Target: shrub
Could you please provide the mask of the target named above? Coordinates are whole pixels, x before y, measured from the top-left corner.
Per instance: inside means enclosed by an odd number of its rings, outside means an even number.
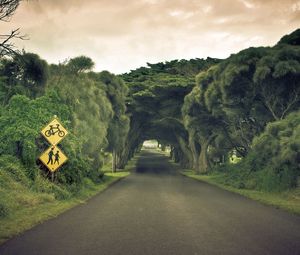
[[[36,179],[32,188],[34,192],[54,194],[55,199],[62,200],[67,199],[71,197],[71,193],[65,188],[58,185],[59,184],[52,183],[48,180],[43,177],[39,174]]]
[[[9,210],[7,206],[0,202],[0,219],[3,218],[7,217],[9,214]]]
[[[265,131],[259,136],[254,139],[252,149],[245,159],[238,166],[246,171],[255,172],[257,170],[258,174],[254,176],[257,180],[256,188],[268,191],[281,191],[297,187],[297,179],[300,174],[299,163],[300,165],[300,111],[290,113],[285,119],[268,124]]]
[[[71,193],[64,188],[54,184],[51,186],[51,190],[57,200],[65,200],[70,198],[71,197]]]
[[[6,187],[4,186],[10,185],[10,183],[14,181],[19,183],[27,187],[29,187],[31,183],[31,182],[26,175],[27,171],[27,170],[17,158],[13,156],[9,155],[2,155],[0,158],[0,168],[2,173],[0,176],[0,185]],[[6,179],[6,181],[2,182],[2,180]]]

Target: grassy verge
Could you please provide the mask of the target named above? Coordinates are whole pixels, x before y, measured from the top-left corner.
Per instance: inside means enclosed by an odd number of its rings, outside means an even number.
[[[63,198],[57,198],[54,193],[39,192],[31,186],[16,180],[16,178],[11,178],[5,171],[1,172],[0,179],[0,193],[2,196],[0,199],[0,222],[0,244],[9,239],[23,232],[44,221],[55,217],[69,209],[82,203],[84,203],[90,198],[104,190],[117,181],[129,175],[130,171],[134,166],[134,161],[129,163],[129,164],[124,171],[115,173],[106,172],[102,182],[98,184],[96,184],[86,178],[84,185],[77,193]],[[9,208],[7,212],[5,212],[5,208]],[[6,187],[3,185],[9,183]]]
[[[270,205],[290,212],[295,214],[300,215],[300,189],[299,187],[296,189],[279,193],[272,193],[254,190],[240,189],[236,188],[226,185],[222,184],[223,176],[221,173],[218,173],[210,175],[197,175],[192,171],[183,171],[180,173],[185,176],[217,186],[221,188],[244,196],[260,202],[264,204]]]

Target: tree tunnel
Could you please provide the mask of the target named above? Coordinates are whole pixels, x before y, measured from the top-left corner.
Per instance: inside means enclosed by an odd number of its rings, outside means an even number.
[[[287,45],[278,45],[271,48],[250,48],[237,53],[224,60],[210,59],[199,59],[152,64],[121,76],[130,90],[126,101],[127,113],[130,117],[130,127],[124,149],[120,157],[119,166],[123,167],[145,140],[155,139],[171,148],[170,156],[184,167],[195,169],[199,173],[208,171],[212,165],[228,161],[230,153],[235,151],[238,157],[246,157],[253,146],[254,138],[263,132],[268,123],[282,120],[290,113],[298,109],[300,96],[299,75],[291,66],[299,60],[298,48]]]
[[[188,168],[194,167],[192,152],[189,145],[189,134],[185,127],[182,115],[182,110],[185,96],[190,93],[195,85],[195,77],[201,70],[205,70],[218,61],[214,59],[199,59],[192,62],[178,62],[153,65],[149,65],[149,68],[141,68],[124,75],[122,77],[129,89],[129,95],[126,103],[128,115],[130,116],[130,127],[124,149],[120,155],[118,165],[121,169],[126,163],[142,145],[144,141],[154,139],[164,146],[167,145],[171,147],[170,157],[175,161]]]

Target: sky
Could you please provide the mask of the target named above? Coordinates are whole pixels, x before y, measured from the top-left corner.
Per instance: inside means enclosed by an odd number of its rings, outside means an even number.
[[[175,59],[207,58],[205,57],[225,58],[232,54],[251,46],[273,46],[283,35],[288,34],[300,27],[300,0],[156,0],[23,0],[10,22],[0,22],[0,34],[4,34],[13,29],[20,28],[23,34],[27,34],[28,40],[22,41],[18,40],[14,43],[21,49],[38,54],[49,63],[58,63],[80,55],[91,57],[95,63],[95,71],[107,70],[116,74],[128,72],[141,66],[145,66],[147,62],[154,63],[168,61]]]

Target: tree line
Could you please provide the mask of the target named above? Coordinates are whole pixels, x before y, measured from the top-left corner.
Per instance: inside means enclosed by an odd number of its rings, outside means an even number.
[[[300,171],[299,167],[300,159],[299,121],[300,87],[299,81],[300,69],[300,48],[299,44],[300,30],[296,30],[292,34],[285,36],[273,47],[248,48],[223,60],[207,58],[206,60],[201,59],[174,61],[164,63],[152,64],[122,75],[129,89],[128,101],[131,123],[128,139],[126,145],[129,151],[133,151],[146,139],[156,139],[163,145],[171,145],[171,158],[180,163],[183,167],[193,169],[198,173],[208,173],[213,170],[228,172],[228,178],[235,178],[239,180],[237,186],[241,187],[271,190],[280,190],[296,187]],[[230,160],[234,156],[241,161],[237,164],[231,164]]]
[[[41,128],[56,114],[72,134],[62,142],[63,149],[69,158],[69,162],[60,170],[57,181],[68,184],[81,183],[84,178],[90,178],[96,182],[100,180],[102,167],[108,160],[109,152],[112,156],[112,170],[122,169],[131,158],[141,147],[143,141],[156,138],[163,147],[170,146],[170,157],[184,167],[193,169],[198,173],[207,173],[213,170],[228,171],[228,178],[238,178],[240,187],[274,189],[284,189],[296,186],[299,173],[299,95],[300,46],[289,43],[289,37],[293,42],[299,33],[299,29],[273,47],[263,47],[246,49],[223,60],[211,58],[173,61],[148,65],[118,76],[105,71],[96,73],[92,71],[94,63],[91,59],[85,56],[76,57],[59,64],[49,64],[36,54],[24,52],[8,57],[2,57],[0,63],[0,155],[10,154],[21,160],[28,170],[28,175],[34,179],[41,168],[47,172],[37,160],[38,154],[48,146],[39,134]],[[234,156],[240,159],[239,164],[232,164],[229,159]]]
[[[23,52],[23,54],[10,58],[1,58],[0,73],[0,96],[1,106],[0,127],[1,131],[0,138],[0,154],[10,154],[20,159],[27,166],[30,177],[35,178],[38,170],[36,164],[43,169],[42,165],[37,160],[39,154],[48,147],[39,133],[42,127],[56,115],[60,118],[63,124],[70,132],[70,136],[62,142],[62,147],[69,159],[68,163],[60,171],[58,177],[60,182],[71,184],[81,182],[83,178],[88,177],[97,182],[101,174],[101,168],[107,157],[107,152],[115,152],[122,149],[129,125],[129,119],[125,113],[125,100],[128,88],[120,78],[106,71],[98,73],[90,71],[94,64],[90,58],[83,56],[77,57],[58,65],[49,65],[36,54]]]
[[[300,29],[285,36],[273,47],[248,48],[225,59],[209,58],[205,59],[175,60],[162,63],[150,64],[121,75],[115,75],[108,72],[93,72],[94,61],[88,57],[81,56],[70,59],[58,64],[49,64],[35,53],[16,51],[11,41],[15,37],[8,34],[0,44],[0,156],[11,155],[21,162],[26,167],[27,175],[34,180],[42,170],[46,175],[47,171],[37,159],[39,154],[48,147],[39,133],[41,128],[56,114],[71,133],[60,145],[70,160],[61,169],[56,181],[64,184],[75,185],[82,183],[85,177],[98,182],[102,175],[101,168],[112,154],[112,170],[124,168],[126,164],[141,147],[143,141],[156,138],[163,147],[170,146],[170,157],[184,167],[192,169],[197,173],[208,173],[212,171],[221,171],[227,173],[228,181],[237,180],[236,185],[241,188],[280,190],[296,187],[299,176],[300,153],[299,123],[300,87],[299,81],[300,69]],[[0,20],[5,20],[13,14],[20,1],[5,0],[0,2]],[[232,164],[231,158],[239,159],[238,164]]]

